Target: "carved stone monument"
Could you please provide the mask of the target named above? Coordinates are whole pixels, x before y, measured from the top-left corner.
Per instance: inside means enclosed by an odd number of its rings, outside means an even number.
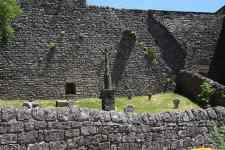
[[[112,89],[112,84],[110,68],[110,63],[109,52],[106,48],[104,51],[105,59],[105,65],[104,82],[104,88],[101,92],[100,97],[102,100],[102,110],[108,111],[115,110],[115,99],[114,94],[115,92],[113,88]]]

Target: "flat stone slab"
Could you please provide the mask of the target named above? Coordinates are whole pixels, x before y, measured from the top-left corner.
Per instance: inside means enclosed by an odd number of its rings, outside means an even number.
[[[69,107],[71,103],[69,102],[71,101],[65,100],[57,100],[56,103],[56,107]]]

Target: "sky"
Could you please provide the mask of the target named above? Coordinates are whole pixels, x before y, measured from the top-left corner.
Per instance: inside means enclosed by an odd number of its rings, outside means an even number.
[[[137,9],[142,9],[146,10],[150,9],[163,10],[184,11],[204,12],[214,12],[221,8],[221,7],[225,5],[225,0],[87,0],[89,5],[107,6],[117,8]]]

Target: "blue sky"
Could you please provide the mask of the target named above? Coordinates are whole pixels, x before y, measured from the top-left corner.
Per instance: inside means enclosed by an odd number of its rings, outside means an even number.
[[[225,0],[87,0],[89,5],[108,6],[118,8],[140,9],[148,9],[167,10],[186,11],[205,12],[214,12],[216,11],[224,5],[225,5]]]

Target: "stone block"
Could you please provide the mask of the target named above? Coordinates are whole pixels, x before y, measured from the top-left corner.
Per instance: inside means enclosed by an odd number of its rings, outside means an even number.
[[[23,131],[24,130],[24,126],[23,122],[20,122],[14,121],[12,122],[8,122],[7,128],[7,132],[10,133],[19,133]]]
[[[8,144],[17,144],[17,134],[2,134],[4,135],[0,135],[0,143],[1,145]]]
[[[32,119],[31,112],[31,110],[23,109],[21,109],[17,111],[17,120],[20,121],[24,121],[27,120],[25,121]]]
[[[49,145],[50,150],[66,150],[67,149],[67,145],[66,142],[62,141],[53,141],[55,142],[50,142]]]
[[[18,143],[23,144],[29,144],[36,143],[36,137],[38,137],[38,132],[36,131],[29,131],[31,132],[26,132],[18,134]]]
[[[69,107],[70,106],[70,102],[66,100],[57,100],[56,103],[56,107]]]
[[[2,121],[6,121],[7,122],[14,119],[15,121],[17,118],[17,110],[16,109],[12,109],[5,108],[1,109],[2,111]]]
[[[80,136],[80,129],[68,129],[70,130],[66,130],[65,133],[65,137],[67,138],[71,138]]]
[[[62,130],[49,130],[45,131],[44,135],[45,133],[45,141],[49,142],[52,141],[59,141],[64,140],[64,131]]]
[[[44,142],[40,142],[42,143],[30,144],[28,146],[28,150],[49,150],[49,144]]]

